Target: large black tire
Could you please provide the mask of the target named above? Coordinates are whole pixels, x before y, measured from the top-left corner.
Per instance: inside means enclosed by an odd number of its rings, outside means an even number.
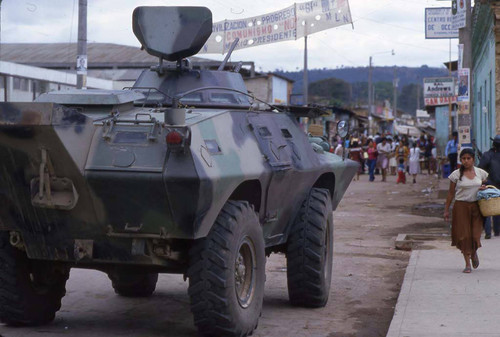
[[[0,235],[0,321],[9,325],[17,326],[30,325],[39,325],[47,323],[53,320],[56,312],[61,308],[61,300],[65,293],[65,285],[69,275],[69,268],[42,261],[29,260],[25,253],[9,244],[9,233],[3,231]]]
[[[331,280],[333,257],[333,223],[331,199],[329,191],[325,189],[313,188],[302,205],[289,234],[287,246],[287,275],[289,299],[292,305],[308,307],[322,307],[326,305],[329,295]]]
[[[147,297],[152,295],[155,290],[158,277],[158,273],[141,273],[133,272],[120,271],[116,272],[110,272],[108,276],[112,282],[112,285],[116,294],[126,297]]]
[[[196,241],[190,251],[190,266],[188,271],[189,283],[189,293],[194,321],[201,335],[208,336],[249,336],[257,326],[261,314],[264,291],[265,275],[265,247],[262,230],[257,217],[253,209],[246,201],[228,201],[221,211],[207,237]]]

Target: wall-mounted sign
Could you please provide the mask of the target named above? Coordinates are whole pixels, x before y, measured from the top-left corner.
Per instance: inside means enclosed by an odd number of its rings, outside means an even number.
[[[451,77],[435,77],[433,78],[424,78],[423,87],[424,98],[435,98],[450,97],[455,96],[455,78]]]
[[[451,97],[446,97],[428,98],[424,98],[425,104],[427,106],[435,106],[452,104],[457,102],[456,97],[457,96],[453,96]]]
[[[453,0],[452,3],[452,29],[456,29],[463,28],[466,26],[466,7],[465,0]]]
[[[470,86],[470,78],[469,74],[470,74],[469,68],[463,68],[458,70],[458,96],[457,101],[462,102],[469,102],[470,96],[469,90]]]
[[[425,39],[443,39],[458,38],[458,28],[452,28],[453,20],[452,13],[450,7],[442,7],[438,8],[425,8]]]
[[[77,65],[76,66],[76,70],[77,74],[82,75],[86,75],[87,73],[87,55],[77,55],[77,59],[76,61]]]

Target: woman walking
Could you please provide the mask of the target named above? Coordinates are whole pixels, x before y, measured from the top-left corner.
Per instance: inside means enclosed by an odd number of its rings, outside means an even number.
[[[381,170],[382,176],[382,182],[385,182],[386,180],[388,164],[389,160],[388,156],[390,155],[391,151],[391,145],[387,142],[387,138],[386,137],[382,137],[382,141],[377,146],[378,156],[377,160],[378,166]]]
[[[409,159],[409,174],[412,175],[413,179],[413,183],[416,183],[416,177],[419,172],[420,168],[419,160],[420,158],[420,150],[418,146],[417,148],[417,142],[413,142],[413,146],[410,150]]]
[[[483,219],[478,207],[477,198],[477,191],[485,189],[484,183],[488,176],[487,172],[479,168],[474,166],[474,151],[469,148],[465,148],[460,153],[461,168],[452,172],[449,176],[450,184],[445,206],[444,217],[445,222],[449,220],[449,210],[452,200],[455,199],[452,217],[452,245],[460,249],[464,257],[465,265],[464,273],[471,273],[471,260],[472,266],[475,270],[479,265],[477,250],[481,246],[480,239],[482,231]]]
[[[353,141],[352,146],[349,150],[349,158],[354,161],[358,162],[360,164],[357,171],[356,178],[353,179],[359,181],[359,175],[361,174],[361,170],[362,160],[363,154],[362,156],[363,151],[361,147],[359,145],[357,141]]]
[[[375,143],[372,139],[369,139],[368,144],[367,152],[368,154],[368,158],[369,178],[369,182],[373,182],[375,178],[374,174],[376,162],[377,162],[377,156],[378,154],[377,149]]]

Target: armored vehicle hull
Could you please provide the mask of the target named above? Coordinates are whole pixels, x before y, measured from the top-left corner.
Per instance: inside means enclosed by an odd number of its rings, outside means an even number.
[[[330,286],[333,248],[333,222],[332,215],[357,169],[357,164],[325,151],[309,141],[292,113],[255,109],[239,74],[225,71],[193,70],[187,61],[180,58],[176,66],[162,65],[144,72],[131,89],[118,91],[76,90],[44,94],[32,103],[0,103],[0,262],[4,261],[0,278],[9,297],[0,297],[0,320],[12,325],[41,324],[51,321],[59,307],[70,268],[94,268],[108,273],[116,293],[125,296],[150,296],[154,291],[158,273],[181,273],[190,279],[189,291],[195,323],[202,334],[240,336],[252,334],[261,312],[265,274],[265,253],[282,252],[287,253],[289,294],[292,304],[316,307],[326,305]],[[152,43],[141,20],[152,21],[157,17],[192,14],[206,27],[207,9],[137,8],[134,14],[134,31],[143,44]],[[181,58],[201,47],[188,45],[167,51],[147,50],[154,55]]]

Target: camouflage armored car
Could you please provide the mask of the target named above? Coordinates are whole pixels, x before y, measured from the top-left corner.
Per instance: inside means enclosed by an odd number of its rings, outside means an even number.
[[[133,30],[146,52],[159,57],[159,65],[141,73],[133,88],[115,91],[93,90],[70,90],[43,94],[34,103],[0,103],[0,320],[10,325],[35,325],[50,322],[60,308],[70,268],[91,268],[107,273],[117,294],[124,296],[149,296],[154,292],[159,273],[180,273],[189,279],[189,295],[195,324],[202,335],[247,336],[256,328],[263,303],[266,254],[281,252],[286,254],[289,299],[294,306],[321,307],[327,303],[332,272],[333,232],[332,214],[356,171],[357,164],[327,152],[308,138],[296,121],[299,113],[258,108],[238,72],[224,70],[227,58],[217,71],[193,69],[187,58],[200,50],[212,31],[212,13],[203,7],[138,7],[133,14]]]

